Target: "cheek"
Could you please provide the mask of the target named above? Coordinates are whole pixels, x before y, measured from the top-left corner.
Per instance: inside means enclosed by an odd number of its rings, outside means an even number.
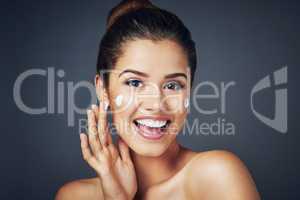
[[[114,100],[116,107],[121,107],[121,106],[123,102],[123,98],[124,98],[122,94],[120,94],[116,96]]]
[[[119,124],[117,125],[122,124],[122,126],[128,126],[128,124],[130,121],[131,115],[133,114],[134,110],[133,103],[133,99],[127,94],[123,92],[121,93],[115,94],[113,98],[112,99],[113,109],[112,114],[113,112],[113,119],[114,123]]]
[[[190,101],[187,95],[179,95],[175,96],[167,96],[162,102],[164,105],[165,110],[170,112],[174,114],[179,113],[184,113],[188,109]]]
[[[187,115],[188,110],[190,101],[189,97],[186,96],[188,95],[183,95],[172,98],[167,98],[169,99],[165,102],[168,107],[168,112],[165,112],[173,115],[174,119],[173,123],[171,125],[170,130],[172,133],[172,135],[179,132],[181,129],[185,121],[185,119]]]
[[[189,107],[190,99],[189,98],[185,98],[184,103],[184,107],[187,109]]]
[[[113,100],[113,103],[115,108],[115,112],[120,113],[118,112],[123,112],[128,109],[130,109],[133,105],[134,100],[132,94],[131,96],[123,92],[121,93],[120,93],[116,95],[115,96]]]

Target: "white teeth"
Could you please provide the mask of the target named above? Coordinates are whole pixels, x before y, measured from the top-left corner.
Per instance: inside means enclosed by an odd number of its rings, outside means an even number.
[[[136,120],[139,124],[154,128],[160,128],[166,125],[167,121],[165,120],[156,120],[146,119],[142,119],[140,120]]]

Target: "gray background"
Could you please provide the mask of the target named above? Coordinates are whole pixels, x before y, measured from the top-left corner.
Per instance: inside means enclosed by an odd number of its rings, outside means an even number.
[[[209,116],[197,114],[194,109],[189,116],[189,120],[196,118],[203,122],[213,121],[219,117],[224,117],[236,125],[236,134],[232,136],[179,136],[180,141],[186,146],[198,151],[214,149],[227,149],[238,155],[245,163],[251,172],[263,199],[295,199],[299,197],[297,172],[299,168],[299,148],[297,144],[299,138],[298,107],[299,92],[296,88],[299,84],[299,34],[299,3],[295,1],[215,1],[181,1],[153,0],[154,3],[177,14],[189,28],[197,45],[199,62],[195,82],[210,80],[216,83],[234,81],[237,85],[230,89],[230,94],[227,98],[227,113]],[[53,199],[56,191],[65,182],[81,178],[92,177],[94,173],[81,158],[78,131],[78,127],[67,127],[67,114],[29,115],[20,111],[13,100],[13,84],[19,74],[31,68],[46,69],[51,66],[65,71],[66,75],[61,81],[70,81],[93,80],[99,41],[105,30],[105,21],[108,10],[119,1],[98,0],[94,1],[66,1],[60,0],[46,1],[29,0],[18,1],[13,5],[6,4],[2,6],[1,31],[1,103],[2,112],[1,119],[2,134],[1,143],[1,191],[3,199]],[[286,65],[288,66],[288,134],[282,134],[268,127],[255,118],[250,109],[249,98],[251,89],[259,79]],[[27,104],[38,107],[46,104],[47,95],[45,78],[29,79],[24,85],[22,97]],[[274,94],[271,89],[270,92],[260,96],[257,107],[261,113],[273,116]],[[87,108],[89,101],[89,92],[82,90],[76,94],[76,105]],[[202,108],[211,108],[216,102],[202,102]],[[78,114],[75,119],[86,117]]]

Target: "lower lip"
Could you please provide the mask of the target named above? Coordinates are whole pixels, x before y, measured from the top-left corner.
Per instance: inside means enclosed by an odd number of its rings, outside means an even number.
[[[150,140],[158,140],[163,137],[163,136],[165,132],[158,128],[150,128],[146,126],[138,126],[133,122],[135,128],[138,133],[144,138]]]

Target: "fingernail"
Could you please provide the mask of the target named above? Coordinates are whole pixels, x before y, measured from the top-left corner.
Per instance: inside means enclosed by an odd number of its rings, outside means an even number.
[[[87,109],[87,114],[90,114],[91,112],[91,110],[89,109]]]
[[[79,136],[80,136],[80,140],[84,139],[83,138],[83,133],[80,133]]]
[[[93,108],[91,109],[96,109],[98,107],[94,104],[93,103],[91,107]]]

